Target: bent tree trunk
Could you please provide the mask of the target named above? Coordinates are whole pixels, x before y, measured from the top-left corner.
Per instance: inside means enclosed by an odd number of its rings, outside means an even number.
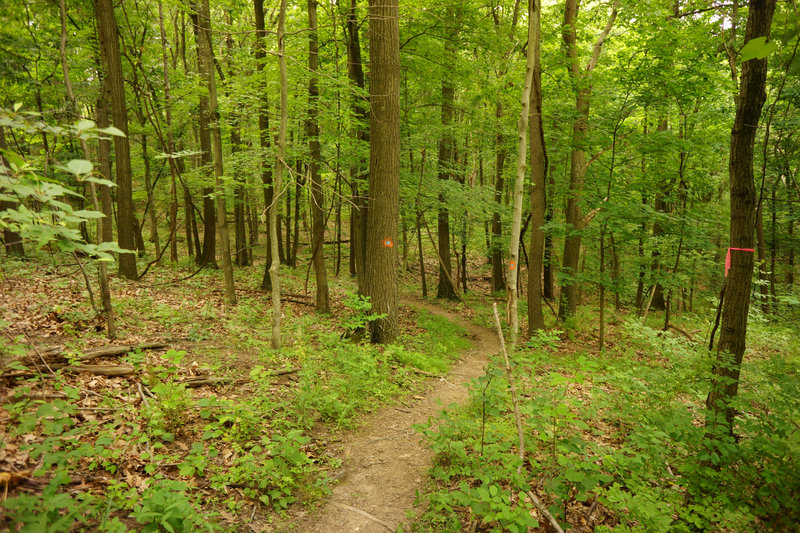
[[[754,261],[753,247],[755,223],[756,195],[753,167],[754,144],[762,108],[766,98],[767,59],[753,59],[743,62],[735,118],[731,134],[729,174],[731,210],[730,233],[731,261],[721,319],[721,335],[712,372],[711,389],[707,398],[706,429],[710,438],[732,433],[735,413],[731,401],[737,396],[741,365],[745,348],[746,335]],[[757,37],[768,37],[777,0],[751,0],[748,16],[745,43]]]

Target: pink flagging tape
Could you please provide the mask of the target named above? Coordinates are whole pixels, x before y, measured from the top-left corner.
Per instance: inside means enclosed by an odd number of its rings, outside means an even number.
[[[731,250],[738,251],[751,252],[751,253],[756,251],[751,248],[745,248],[729,247],[726,255],[725,264],[725,277],[727,277],[730,269],[731,263]]]

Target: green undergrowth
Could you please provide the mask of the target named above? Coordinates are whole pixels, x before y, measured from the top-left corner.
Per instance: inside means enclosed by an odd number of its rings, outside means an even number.
[[[757,314],[751,321],[747,353],[739,391],[736,439],[722,439],[711,452],[704,434],[705,399],[709,389],[711,354],[682,336],[660,331],[631,318],[623,318],[616,328],[610,348],[602,352],[574,337],[575,331],[541,333],[512,355],[520,399],[526,451],[524,463],[518,459],[518,439],[509,390],[500,356],[494,359],[485,376],[472,383],[469,403],[463,408],[444,411],[440,417],[419,428],[436,454],[428,493],[419,497],[427,503],[427,511],[414,522],[412,531],[529,531],[544,521],[525,493],[534,491],[565,530],[587,524],[597,531],[715,531],[792,530],[800,520],[800,367],[800,340],[795,331],[763,321]],[[688,315],[680,317],[692,330],[707,331],[708,324]]]
[[[0,505],[0,528],[29,532],[86,531],[246,531],[254,514],[265,524],[297,504],[311,505],[329,492],[328,474],[341,466],[318,435],[344,427],[355,427],[364,413],[413,393],[426,373],[442,374],[468,345],[464,329],[423,310],[406,315],[397,343],[383,347],[353,341],[347,333],[373,319],[369,303],[340,287],[333,291],[333,314],[320,316],[307,306],[284,306],[284,347],[278,350],[269,349],[271,308],[268,293],[246,293],[235,308],[226,308],[205,292],[219,273],[209,270],[173,288],[155,290],[114,280],[121,333],[152,330],[172,341],[176,348],[161,354],[134,351],[121,360],[137,370],[131,378],[109,378],[34,370],[32,377],[3,382],[13,394],[0,409],[7,430],[0,434],[0,457],[7,457],[0,467],[25,478]],[[42,313],[58,305],[80,320],[89,304],[81,301],[80,284],[64,285],[78,296],[72,301],[42,303]],[[184,380],[195,373],[238,380],[234,384],[190,389]],[[5,336],[0,347],[3,359],[30,352],[24,336]],[[286,270],[287,292],[302,291],[301,270]],[[100,332],[88,331],[65,337],[70,346],[80,346],[85,336],[99,337]],[[254,268],[239,273],[242,283],[256,283],[261,270]],[[16,372],[32,368],[22,359],[3,370]],[[158,282],[178,277],[180,271],[159,272]],[[291,369],[287,375],[274,375],[281,369]]]

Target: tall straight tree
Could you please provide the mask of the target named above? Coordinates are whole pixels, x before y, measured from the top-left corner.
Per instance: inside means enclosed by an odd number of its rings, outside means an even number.
[[[125,136],[114,136],[114,146],[116,167],[118,216],[117,220],[119,248],[135,251],[135,224],[132,194],[132,178],[130,160],[130,147],[128,137],[128,125],[123,76],[119,44],[118,28],[111,0],[95,0],[95,15],[97,19],[101,56],[110,94],[113,126],[123,132]],[[135,253],[124,253],[119,255],[119,274],[129,279],[138,279]]]
[[[508,312],[510,323],[510,343],[512,351],[516,344],[519,330],[518,311],[518,292],[519,254],[526,165],[528,146],[527,138],[535,53],[539,49],[534,42],[533,10],[535,6],[529,2],[530,15],[528,21],[528,44],[526,56],[526,69],[521,102],[521,109],[518,121],[518,146],[516,166],[516,176],[513,194],[513,211],[509,257]]]
[[[273,184],[272,165],[266,161],[265,155],[271,144],[270,139],[269,110],[267,92],[263,86],[259,85],[258,125],[259,129],[259,140],[262,153],[261,176],[265,206],[268,211],[273,199]],[[266,51],[266,23],[264,9],[264,0],[254,0],[254,9],[256,33],[255,60],[257,72],[262,73],[265,65]],[[271,219],[268,215],[266,219],[266,262],[261,287],[265,290],[271,290],[270,266],[272,262],[271,231]],[[260,78],[259,83],[263,83],[263,78]]]
[[[271,257],[270,274],[272,289],[271,293],[272,311],[272,317],[271,321],[272,329],[271,348],[276,349],[281,348],[281,308],[279,270],[280,262],[278,234],[279,230],[277,221],[285,162],[286,144],[286,134],[288,118],[288,84],[285,54],[285,29],[286,7],[287,0],[281,0],[279,13],[278,28],[278,42],[279,50],[278,54],[280,77],[280,117],[274,190],[278,192],[269,206],[269,212],[271,239]]]
[[[530,136],[529,149],[532,181],[531,192],[530,248],[528,270],[528,327],[531,334],[538,330],[544,330],[542,273],[545,235],[542,227],[545,222],[546,196],[546,181],[547,163],[543,127],[540,51],[541,31],[541,0],[531,0],[529,22],[531,26],[529,34],[529,45],[533,58],[533,75],[530,96],[530,122],[529,126]]]
[[[204,230],[202,252],[197,254],[196,261],[198,265],[216,267],[216,216],[213,196],[214,192],[213,187],[204,186],[202,191],[203,195],[203,214]],[[211,137],[209,125],[209,109],[208,94],[202,94],[199,98],[198,125],[200,149],[200,162],[205,168],[212,165],[212,156]],[[197,3],[193,1],[191,17],[197,44],[197,63],[199,72],[204,72],[202,53],[202,31],[200,26],[199,15],[200,9]]]
[[[450,29],[445,37],[444,52],[445,57],[441,83],[441,119],[442,133],[439,141],[438,154],[438,177],[443,183],[451,179],[453,162],[453,137],[451,129],[454,111],[454,100],[455,90],[452,75],[452,69],[456,60],[455,43],[457,35],[457,24],[456,15],[452,6],[448,6],[446,18]],[[437,293],[437,298],[456,299],[451,260],[449,212],[446,195],[443,191],[439,193],[439,206],[437,223],[438,237],[439,267],[439,275]]]
[[[366,218],[367,208],[365,196],[362,191],[366,164],[360,156],[350,167],[350,175],[352,199],[351,210],[351,238],[350,269],[351,275],[356,275],[360,294],[364,293],[365,256],[366,242]],[[348,77],[358,92],[358,96],[354,100],[354,113],[357,118],[354,125],[353,138],[357,142],[369,142],[369,134],[365,127],[369,114],[369,105],[360,94],[365,89],[365,78],[363,70],[357,11],[357,0],[351,0],[345,26],[347,37]]]
[[[391,342],[397,334],[398,311],[397,306],[398,279],[397,264],[397,242],[399,222],[400,119],[400,106],[399,11],[398,0],[369,0],[369,34],[371,67],[370,88],[370,147],[369,204],[367,220],[365,294],[371,298],[373,311],[382,317],[370,323],[370,341],[377,343]]]
[[[209,127],[211,131],[212,151],[214,163],[217,230],[221,253],[227,304],[236,305],[236,299],[227,222],[226,203],[222,178],[224,174],[222,145],[220,129],[220,118],[217,105],[217,94],[211,37],[211,27],[210,12],[208,0],[202,0],[200,12],[198,18],[200,29],[200,48],[198,52],[200,59],[201,72],[208,94],[208,109]]]
[[[618,0],[614,1],[607,23],[594,45],[591,58],[586,68],[582,70],[578,53],[577,32],[578,0],[566,0],[562,36],[564,42],[570,77],[575,91],[575,105],[576,117],[573,123],[572,133],[569,189],[566,210],[566,220],[568,233],[565,239],[562,267],[563,272],[562,287],[559,310],[559,315],[562,319],[574,314],[577,308],[578,286],[575,280],[578,270],[580,256],[582,221],[580,204],[587,167],[586,157],[584,144],[589,124],[590,97],[592,88],[590,78],[598,62],[603,45],[616,19]]]
[[[316,311],[323,313],[329,312],[329,293],[324,251],[324,237],[325,233],[323,203],[323,194],[319,169],[321,158],[318,118],[319,94],[317,73],[318,67],[317,7],[317,0],[308,0],[309,36],[309,70],[311,74],[309,81],[309,117],[307,123],[307,132],[310,152],[309,171],[311,182],[312,210],[312,262],[314,267],[316,283]]]
[[[707,398],[706,428],[712,437],[725,433],[732,434],[735,410],[731,403],[738,393],[741,366],[746,345],[746,335],[754,261],[753,251],[756,209],[756,192],[753,167],[754,144],[763,105],[766,99],[767,59],[750,58],[742,64],[739,91],[736,100],[736,113],[732,130],[729,164],[730,204],[730,270],[726,282],[721,321],[721,335],[712,371],[711,389]],[[744,43],[760,37],[768,38],[777,0],[750,0]]]

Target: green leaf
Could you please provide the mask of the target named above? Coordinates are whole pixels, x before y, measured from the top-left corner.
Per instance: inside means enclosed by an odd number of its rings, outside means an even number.
[[[89,120],[81,120],[76,126],[79,131],[82,131],[94,128],[96,125],[95,121]]]
[[[93,165],[90,161],[81,159],[75,159],[68,162],[66,166],[66,170],[75,175],[80,175],[87,174],[91,173],[93,169]]]
[[[778,48],[777,44],[773,42],[766,43],[766,37],[762,36],[751,40],[741,49],[741,61],[745,62],[752,59],[764,59],[771,53],[777,50]]]
[[[125,133],[123,132],[119,129],[113,126],[108,126],[110,127],[103,128],[98,130],[99,132],[114,136],[126,137]]]

